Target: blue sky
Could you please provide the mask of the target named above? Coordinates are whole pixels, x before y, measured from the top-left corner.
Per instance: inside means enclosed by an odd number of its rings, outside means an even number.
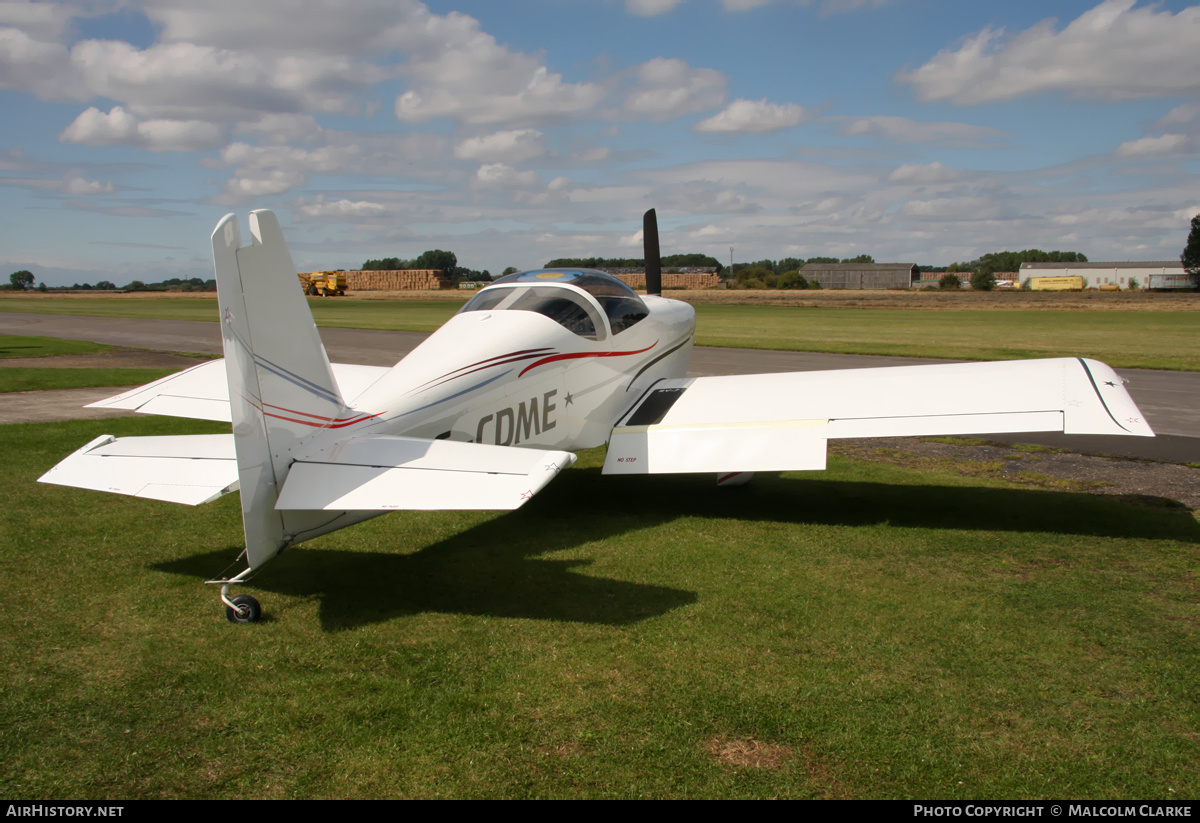
[[[935,0],[427,0],[293,0],[88,0],[53,2],[0,1],[0,272],[28,268],[50,285],[212,275],[208,235],[223,213],[269,207],[279,214],[299,269],[352,268],[375,256],[413,257],[430,248],[450,249],[471,268],[536,267],[557,256],[640,256],[640,214],[658,208],[664,253],[701,252],[737,261],[870,253],[878,260],[942,265],[992,251],[1033,247],[1082,251],[1093,260],[1178,259],[1191,217],[1200,212],[1200,6],[1129,1],[983,4]]]

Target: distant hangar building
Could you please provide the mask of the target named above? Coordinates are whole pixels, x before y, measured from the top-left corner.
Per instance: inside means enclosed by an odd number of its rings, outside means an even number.
[[[1195,284],[1192,277],[1185,273],[1181,261],[1170,261],[1072,262],[1068,263],[1022,263],[1020,273],[1022,283],[1031,278],[1045,278],[1080,277],[1085,278],[1087,287],[1115,286],[1122,289],[1130,288],[1130,282],[1135,280],[1138,287],[1146,289],[1191,289]]]
[[[899,263],[881,264],[853,263],[828,264],[806,264],[800,271],[806,280],[818,282],[823,289],[908,289],[919,276],[919,268],[914,264]]]

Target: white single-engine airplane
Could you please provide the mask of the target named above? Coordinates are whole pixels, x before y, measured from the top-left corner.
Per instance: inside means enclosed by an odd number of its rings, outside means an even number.
[[[685,378],[696,326],[692,306],[662,297],[656,220],[653,209],[645,217],[647,295],[642,297],[611,274],[584,269],[538,270],[505,276],[479,292],[447,323],[392,368],[330,364],[302,292],[277,219],[270,210],[250,213],[251,245],[243,247],[235,214],[225,216],[212,234],[224,357],[91,405],[232,423],[232,434],[161,437],[96,438],[42,476],[44,482],[197,505],[239,489],[248,568],[232,578],[217,580],[231,622],[257,621],[261,606],[249,595],[230,596],[230,585],[244,582],[285,548],[389,511],[404,509],[516,509],[576,459],[572,451],[608,444],[604,474],[714,472],[721,482],[737,482],[758,471],[824,469],[829,438],[1057,431],[1073,434],[1154,435],[1114,371],[1100,362],[1076,358],[715,377]]]

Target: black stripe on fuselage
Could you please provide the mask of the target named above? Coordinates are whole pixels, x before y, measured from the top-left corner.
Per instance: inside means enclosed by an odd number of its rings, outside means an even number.
[[[666,388],[652,390],[646,398],[639,405],[623,425],[631,426],[655,425],[661,422],[667,413],[686,390],[686,386],[678,388]]]

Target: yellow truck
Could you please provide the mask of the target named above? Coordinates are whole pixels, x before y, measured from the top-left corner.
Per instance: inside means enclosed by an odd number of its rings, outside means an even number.
[[[346,276],[344,270],[318,272],[298,273],[300,283],[306,295],[315,296],[344,296],[346,288]]]

